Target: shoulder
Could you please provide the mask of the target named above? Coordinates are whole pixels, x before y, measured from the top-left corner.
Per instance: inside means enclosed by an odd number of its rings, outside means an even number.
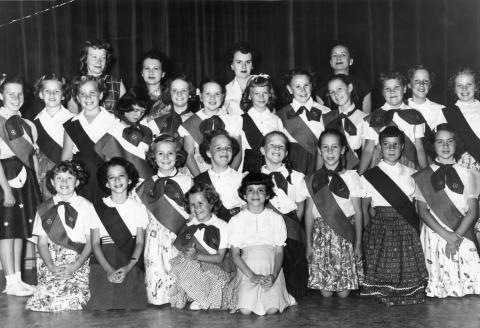
[[[181,173],[179,173],[171,179],[175,180],[178,183],[182,189],[184,193],[190,189],[193,184],[193,181],[191,177]]]
[[[296,185],[297,184],[301,182],[305,179],[305,175],[303,173],[293,170],[292,170],[291,174],[292,184]]]

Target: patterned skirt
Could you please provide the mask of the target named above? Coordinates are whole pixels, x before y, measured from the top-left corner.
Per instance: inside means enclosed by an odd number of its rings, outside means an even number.
[[[144,281],[146,276],[143,271],[138,265],[134,266],[121,284],[108,282],[107,274],[103,268],[98,262],[94,256],[90,262],[91,269],[90,278],[90,282],[91,298],[85,309],[92,310],[129,309],[138,310],[145,309],[147,305],[147,299]],[[103,244],[101,247],[104,255],[109,264],[116,269],[118,269],[128,264],[130,260],[124,255],[122,251],[113,244]]]
[[[90,298],[89,281],[89,276],[90,270],[88,258],[76,272],[69,278],[58,278],[49,270],[42,259],[38,257],[37,262],[37,276],[38,284],[34,294],[27,301],[26,308],[33,311],[50,312],[55,312],[67,310],[82,310]],[[48,247],[53,264],[57,266],[70,264],[76,261],[79,256],[77,252],[53,243],[49,243]]]
[[[325,220],[321,218],[315,218],[313,225],[313,257],[309,267],[310,274],[308,284],[309,288],[335,292],[347,290],[354,290],[359,288],[359,280],[361,281],[363,274],[361,259],[357,260],[354,253],[354,248],[352,244],[332,230]]]
[[[44,200],[45,201],[49,199],[53,196],[46,186],[47,178],[47,174],[55,165],[55,163],[48,158],[44,153],[40,151],[37,156],[38,156],[39,167],[38,169],[39,171],[37,175],[39,177],[39,181],[38,181],[43,201]]]
[[[170,297],[171,291],[174,287],[175,283],[174,277],[170,274],[171,270],[171,265],[170,261],[180,253],[173,245],[176,238],[175,234],[171,232],[161,224],[154,218],[151,218],[146,230],[146,238],[144,255],[145,269],[145,282],[147,293],[148,303],[159,305],[170,303]]]
[[[296,305],[295,299],[287,292],[283,270],[281,270],[275,282],[271,288],[265,289],[260,285],[254,283],[238,269],[237,279],[238,283],[237,290],[237,304],[236,309],[247,309],[258,315],[265,315],[269,309],[278,309],[279,312],[283,312],[288,306]],[[266,245],[246,247],[242,249],[242,258],[251,270],[256,273],[262,275],[267,275],[273,273],[275,257],[275,247]]]
[[[474,157],[472,156],[467,152],[465,152],[457,162],[460,165],[469,169],[471,169],[474,174],[476,178],[480,180],[480,163],[476,161]],[[477,233],[480,232],[480,217],[476,222],[475,226],[475,230]],[[480,193],[480,190],[477,190],[477,193]]]
[[[171,260],[172,269],[170,273],[175,279],[175,287],[171,290],[170,301],[172,307],[180,308],[184,308],[187,301],[195,301],[199,303],[202,309],[234,309],[236,304],[235,300],[236,294],[236,288],[235,273],[229,273],[223,270],[217,265],[210,263],[202,262],[195,260],[189,260],[182,253]]]
[[[425,302],[425,291],[428,275],[420,239],[415,229],[392,207],[375,207],[375,215],[365,229],[363,241],[365,257],[365,275],[361,292],[361,296],[374,296],[379,298],[381,302],[388,306],[397,305],[417,304]]]

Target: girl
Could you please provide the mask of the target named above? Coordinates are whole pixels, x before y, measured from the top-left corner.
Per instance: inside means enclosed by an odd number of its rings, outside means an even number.
[[[423,65],[416,65],[408,69],[408,87],[411,91],[412,97],[408,99],[408,106],[419,111],[423,116],[431,131],[434,131],[439,124],[446,123],[442,110],[445,106],[433,102],[427,98],[427,96],[433,84],[435,76],[428,68]]]
[[[241,118],[237,115],[230,115],[222,107],[224,96],[224,89],[216,80],[210,79],[205,79],[201,84],[201,94],[200,96],[203,108],[194,114],[180,126],[178,130],[180,136],[184,138],[184,148],[188,155],[186,164],[192,175],[195,176],[211,168],[203,159],[199,151],[199,145],[203,142],[204,133],[212,130],[216,128],[223,128],[240,143],[241,126],[240,128]],[[233,169],[238,169],[241,162],[241,153],[239,152],[234,158],[231,165]]]
[[[98,218],[93,206],[88,200],[75,193],[86,181],[89,175],[81,163],[73,161],[63,161],[56,165],[48,174],[49,179],[47,185],[54,196],[40,205],[38,208],[34,223],[33,234],[38,236],[38,251],[41,257],[37,258],[37,276],[38,284],[34,294],[27,302],[26,308],[34,311],[49,312],[54,312],[66,310],[82,310],[90,298],[88,279],[90,271],[89,258],[91,251],[89,221]]]
[[[347,142],[345,136],[335,129],[326,129],[321,135],[319,140],[320,150],[324,165],[321,169],[306,178],[306,186],[308,190],[307,208],[305,216],[306,238],[306,257],[310,265],[309,288],[319,289],[324,297],[331,297],[335,291],[340,298],[347,297],[351,291],[359,288],[362,266],[361,262],[362,254],[361,240],[363,227],[361,201],[363,195],[358,174],[355,170],[345,170],[343,165]]]
[[[38,138],[37,143],[39,147],[38,157],[39,163],[39,169],[37,173],[42,195],[44,200],[48,199],[52,196],[46,187],[46,173],[61,161],[64,132],[63,124],[74,116],[74,115],[61,105],[64,98],[64,90],[66,83],[65,78],[61,77],[54,73],[44,75],[35,83],[35,94],[44,102],[45,106],[43,110],[37,115],[33,121],[38,132]]]
[[[102,81],[90,76],[83,76],[73,81],[74,98],[79,102],[82,111],[64,124],[65,131],[63,145],[62,156],[62,160],[67,160],[74,159],[83,162],[92,178],[85,185],[80,192],[81,195],[94,203],[101,201],[103,193],[95,178],[97,167],[103,163],[102,159],[95,151],[95,145],[113,126],[115,122],[115,117],[100,106],[100,101],[103,97],[104,85]]]
[[[185,161],[186,156],[178,140],[169,135],[162,135],[154,140],[147,154],[147,158],[150,164],[157,170],[157,174],[144,181],[135,192],[150,212],[150,220],[146,231],[145,252],[144,256],[146,273],[145,281],[147,292],[148,302],[155,305],[162,305],[170,302],[170,294],[174,285],[174,280],[170,273],[171,269],[170,260],[178,255],[178,251],[172,246],[178,233],[183,227],[188,216],[184,209],[184,193],[188,191],[192,185],[191,178],[176,171]]]
[[[352,84],[353,90],[355,90],[355,95],[352,100],[355,104],[355,107],[368,114],[371,112],[371,94],[370,87],[364,79],[358,76],[350,74],[350,66],[352,66],[354,59],[352,48],[345,44],[347,43],[335,42],[331,48],[330,57],[330,66],[332,69],[334,75],[342,74],[348,76]],[[328,80],[327,83],[321,85],[319,89],[317,100],[320,104],[328,103]]]
[[[299,69],[292,69],[284,78],[285,92],[287,100],[292,102],[277,112],[277,114],[282,120],[285,131],[291,142],[289,157],[294,169],[304,174],[309,174],[315,171],[318,154],[319,150],[317,145],[319,136],[324,129],[324,124],[322,114],[329,112],[329,109],[315,102],[311,97],[313,77],[308,71]]]
[[[228,238],[227,223],[220,219],[214,213],[221,205],[220,197],[209,184],[197,183],[186,193],[186,209],[191,215],[187,228],[177,238],[175,245],[181,243],[183,252],[172,260],[172,274],[175,278],[175,293],[171,298],[172,305],[180,309],[185,307],[187,299],[193,300],[189,308],[193,310],[208,309],[233,309],[235,305],[235,275],[223,269],[222,264],[228,249]],[[191,243],[187,236],[193,233],[195,242]]]
[[[429,277],[426,292],[427,296],[443,298],[449,296],[461,297],[470,294],[480,294],[480,259],[477,252],[475,236],[473,232],[473,226],[478,215],[478,196],[475,178],[472,171],[457,164],[455,160],[456,152],[456,132],[447,124],[439,124],[435,136],[434,144],[437,157],[435,162],[425,169],[415,174],[414,178],[419,190],[416,197],[420,216],[424,222],[421,233],[421,239]]]
[[[273,183],[267,175],[260,173],[250,173],[242,180],[242,184],[238,191],[240,195],[247,203],[247,208],[232,218],[228,225],[229,239],[231,247],[233,260],[238,269],[237,304],[235,309],[246,315],[253,313],[260,315],[270,314],[281,312],[289,306],[296,304],[295,299],[287,292],[282,268],[283,250],[287,236],[285,224],[281,216],[265,206],[274,195],[273,188]]]
[[[120,157],[115,157],[102,165],[98,172],[99,183],[111,196],[103,198],[103,202],[96,204],[95,208],[100,220],[92,221],[91,232],[91,240],[94,256],[91,262],[90,286],[91,292],[91,298],[86,308],[93,310],[126,309],[146,309],[147,299],[144,282],[143,253],[145,229],[148,224],[148,215],[146,207],[129,196],[139,179],[139,175],[133,164]]]
[[[364,119],[367,114],[358,109],[352,99],[354,95],[354,90],[349,75],[338,74],[331,77],[328,82],[328,89],[329,99],[338,107],[338,111],[332,111],[325,115],[324,118],[326,127],[336,129],[346,136],[347,144],[345,155],[346,167],[348,169],[357,168],[361,157],[363,140],[366,127],[366,123]]]
[[[242,110],[245,112],[242,116],[243,120],[241,137],[243,157],[243,172],[259,172],[262,164],[260,150],[263,140],[263,136],[272,131],[283,131],[283,124],[279,117],[270,112],[274,109],[275,97],[274,89],[269,76],[264,74],[253,76],[248,83],[242,96],[241,105]]]
[[[405,149],[402,154],[401,163],[412,168],[423,168],[427,166],[427,161],[423,144],[423,140],[425,129],[425,120],[419,112],[410,108],[403,103],[403,98],[406,91],[406,79],[400,72],[388,72],[386,73],[381,73],[379,81],[382,88],[382,94],[386,102],[381,108],[375,111],[366,118],[367,122],[365,136],[365,143],[358,171],[361,175],[371,164],[376,165],[380,159],[379,152],[377,145],[379,132],[383,130],[386,126],[397,126],[406,135],[405,144]]]
[[[35,153],[37,136],[37,132],[33,123],[20,117],[20,109],[24,103],[23,80],[15,76],[6,76],[0,83],[0,98],[2,106],[0,110],[0,177],[1,197],[2,201],[0,205],[0,260],[6,279],[6,287],[5,292],[10,295],[21,296],[32,295],[33,287],[21,281],[21,270],[23,239],[31,238],[32,228],[36,207],[41,201],[41,196],[35,172],[37,171],[38,163]]]
[[[428,276],[419,236],[420,228],[420,220],[412,201],[415,191],[415,182],[411,176],[414,170],[400,163],[400,159],[405,142],[405,135],[398,127],[390,126],[380,132],[379,141],[381,149],[382,159],[377,166],[365,172],[361,179],[361,184],[366,196],[363,212],[366,223],[363,240],[365,255],[365,275],[360,295],[379,297],[380,301],[388,306],[395,305],[403,305],[423,303],[425,299],[425,288]],[[373,216],[369,218],[372,211]]]
[[[200,146],[200,151],[206,163],[211,165],[210,169],[200,174],[194,178],[195,182],[201,182],[212,185],[215,190],[220,196],[222,203],[216,214],[222,219],[227,222],[235,215],[239,212],[244,203],[237,191],[240,186],[243,177],[242,173],[232,169],[229,165],[232,159],[239,150],[239,146],[236,140],[229,136],[228,132],[222,129],[215,129],[205,135],[204,140]]]
[[[107,111],[114,113],[116,109],[117,103],[120,97],[124,95],[126,91],[125,85],[123,84],[122,80],[109,75],[109,71],[114,60],[113,53],[113,49],[108,42],[101,40],[94,40],[92,41],[86,41],[83,49],[82,50],[80,61],[80,71],[81,75],[88,75],[102,80],[105,85],[105,91],[104,98],[102,98],[102,104]],[[72,113],[77,114],[81,109],[74,96],[68,103],[68,108]]]
[[[155,136],[165,133],[172,135],[178,135],[178,127],[184,122],[196,111],[197,100],[195,87],[189,78],[185,74],[181,74],[166,82],[166,90],[162,95],[163,102],[168,106],[165,110],[166,113],[148,122],[148,124]]]
[[[253,60],[254,52],[250,45],[246,43],[241,42],[233,45],[229,50],[227,58],[227,63],[234,74],[234,79],[225,86],[226,91],[225,102],[225,107],[230,114],[242,115],[245,111],[241,109],[241,99],[251,76],[251,72],[253,68]]]
[[[143,100],[148,102],[149,113],[147,116],[147,121],[152,120],[162,115],[167,113],[165,104],[162,100],[163,89],[162,80],[165,76],[167,70],[168,58],[162,52],[150,50],[143,54],[138,61],[136,66],[137,70],[137,83],[133,89],[134,93]]]
[[[141,179],[143,180],[151,176],[153,172],[146,160],[145,156],[149,146],[152,141],[152,131],[143,123],[142,119],[146,114],[146,102],[137,98],[133,93],[127,92],[120,100],[117,110],[120,120],[113,125],[110,129],[95,145],[95,152],[104,160],[108,160],[114,157],[122,157],[131,162],[137,169]]]
[[[274,183],[274,190],[275,196],[269,200],[267,207],[272,209],[283,217],[287,230],[287,239],[284,251],[283,270],[285,275],[286,285],[288,292],[295,297],[300,297],[305,295],[307,290],[308,270],[307,263],[304,256],[305,252],[305,232],[301,224],[304,213],[304,203],[305,197],[301,192],[304,181],[304,176],[302,173],[292,170],[285,162],[287,158],[289,144],[288,139],[285,134],[279,131],[272,131],[265,135],[260,151],[265,158],[266,164],[261,167],[261,173],[267,174]]]

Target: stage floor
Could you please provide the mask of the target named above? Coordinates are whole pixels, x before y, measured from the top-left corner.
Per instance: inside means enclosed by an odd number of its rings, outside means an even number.
[[[0,294],[0,328],[21,327],[65,327],[69,328],[90,327],[160,327],[164,328],[203,327],[207,328],[272,327],[278,328],[315,327],[337,327],[348,328],[353,327],[386,328],[395,327],[480,328],[480,296],[470,296],[462,298],[428,299],[426,304],[410,306],[399,306],[387,308],[375,300],[356,297],[350,297],[346,299],[332,298],[326,299],[316,292],[312,292],[306,297],[299,300],[299,304],[286,310],[283,314],[262,317],[254,316],[233,315],[222,311],[201,311],[175,310],[168,307],[150,307],[143,311],[116,311],[94,312],[78,311],[55,313],[38,313],[24,310],[26,298],[10,296]],[[3,291],[4,279],[2,273],[0,287]]]

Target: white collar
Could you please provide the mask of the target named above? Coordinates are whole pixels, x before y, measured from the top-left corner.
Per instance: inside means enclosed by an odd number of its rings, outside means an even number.
[[[267,167],[266,165],[263,165],[261,169],[261,173],[269,174],[273,172],[278,172],[282,174],[285,178],[288,177],[289,173],[288,169],[282,164],[279,168],[273,171],[270,171]]]
[[[159,177],[175,177],[173,176],[177,175],[177,170],[175,167],[172,172],[170,173],[172,174],[166,175],[165,175],[159,171],[157,169],[157,174],[155,174]]]
[[[387,111],[393,109],[409,109],[409,108],[403,101],[399,107],[394,107],[387,103],[385,103],[382,107],[382,109]]]
[[[291,103],[291,105],[295,112],[296,112],[300,109],[299,108],[303,106],[309,110],[313,107],[314,107],[315,102],[314,102],[312,97],[310,97],[306,103],[301,103],[294,98]]]

